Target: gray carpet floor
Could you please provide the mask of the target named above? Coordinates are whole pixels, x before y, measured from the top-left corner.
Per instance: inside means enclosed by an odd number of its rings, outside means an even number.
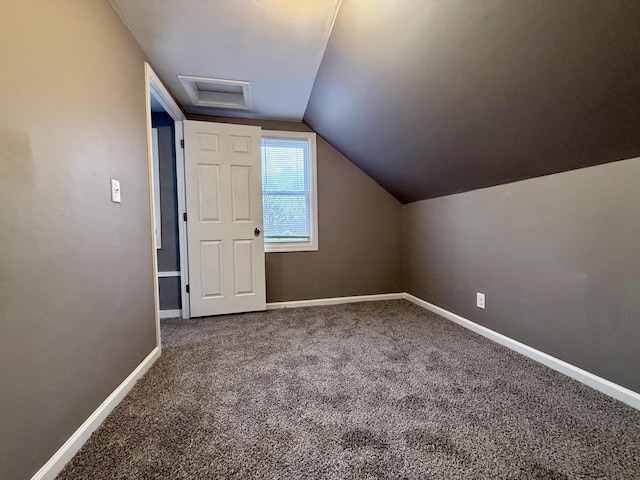
[[[162,326],[163,354],[61,473],[60,479],[381,479],[640,479],[640,412],[407,302],[391,301],[271,311],[203,319],[165,321]]]

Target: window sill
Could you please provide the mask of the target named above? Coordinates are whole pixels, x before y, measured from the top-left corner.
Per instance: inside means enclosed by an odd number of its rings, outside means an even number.
[[[311,243],[265,243],[265,253],[275,253],[298,252],[303,252],[318,251],[318,245]]]

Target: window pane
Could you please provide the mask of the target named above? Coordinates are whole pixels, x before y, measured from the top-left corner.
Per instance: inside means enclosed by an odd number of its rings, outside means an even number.
[[[310,239],[310,225],[309,204],[307,195],[288,195],[266,194],[263,197],[265,240],[272,242],[308,242]]]
[[[263,191],[308,192],[309,172],[309,143],[305,140],[298,140],[262,138],[262,165]]]
[[[309,142],[305,140],[273,138],[262,138],[262,162],[263,196],[265,242],[310,242],[311,224],[309,198],[310,172]]]

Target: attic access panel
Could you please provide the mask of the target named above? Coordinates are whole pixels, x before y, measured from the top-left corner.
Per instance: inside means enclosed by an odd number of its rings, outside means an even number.
[[[181,75],[177,75],[194,106],[200,106],[233,109],[248,110],[252,109],[251,102],[251,96],[250,83],[246,81],[222,79]]]

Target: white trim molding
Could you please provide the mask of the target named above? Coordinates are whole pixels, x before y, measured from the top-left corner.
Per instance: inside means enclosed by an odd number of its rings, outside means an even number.
[[[181,294],[182,318],[186,319],[190,318],[190,295],[187,291],[187,285],[189,285],[188,266],[187,237],[187,223],[183,215],[186,210],[185,166],[184,148],[178,148],[184,137],[183,128],[183,121],[175,121],[176,169],[177,202],[178,206],[178,222],[180,263],[181,267],[180,275],[181,279]]]
[[[136,368],[104,401],[74,433],[37,473],[33,476],[31,480],[51,480],[55,478],[89,438],[94,431],[98,428],[107,416],[122,400],[135,384],[137,380],[141,378],[153,364],[161,354],[161,347],[155,347],[149,354]]]
[[[182,121],[186,119],[185,115],[180,107],[173,98],[171,94],[151,67],[147,62],[144,63],[148,90],[147,94],[152,94],[154,97],[168,114],[176,121]]]
[[[181,271],[159,271],[158,274],[158,278],[162,278],[179,277],[181,276]]]
[[[159,348],[161,344],[160,322],[159,313],[159,287],[157,275],[158,270],[157,261],[157,247],[155,217],[156,219],[155,206],[156,202],[155,197],[155,189],[153,158],[153,135],[151,113],[151,96],[155,96],[156,87],[163,88],[160,81],[146,61],[144,65],[145,79],[145,102],[146,114],[148,177],[149,193],[149,206],[151,238],[151,253],[153,280],[154,316],[156,327],[156,344]]]
[[[277,302],[267,303],[266,308],[268,310],[288,308],[294,308],[315,306],[330,305],[353,303],[374,301],[393,300],[403,299],[405,294],[403,293],[392,293],[388,294],[380,294],[344,297],[337,297],[316,299],[295,301]]]
[[[640,394],[589,372],[513,339],[467,319],[449,311],[425,301],[408,293],[404,293],[403,298],[423,308],[439,315],[510,349],[547,366],[607,395],[640,410]]]
[[[177,318],[181,318],[182,316],[182,310],[180,309],[175,309],[171,310],[160,310],[160,319]]]
[[[153,177],[154,199],[154,227],[156,239],[156,250],[162,249],[162,220],[160,194],[160,174],[159,151],[159,144],[158,129],[152,126],[152,143]]]

